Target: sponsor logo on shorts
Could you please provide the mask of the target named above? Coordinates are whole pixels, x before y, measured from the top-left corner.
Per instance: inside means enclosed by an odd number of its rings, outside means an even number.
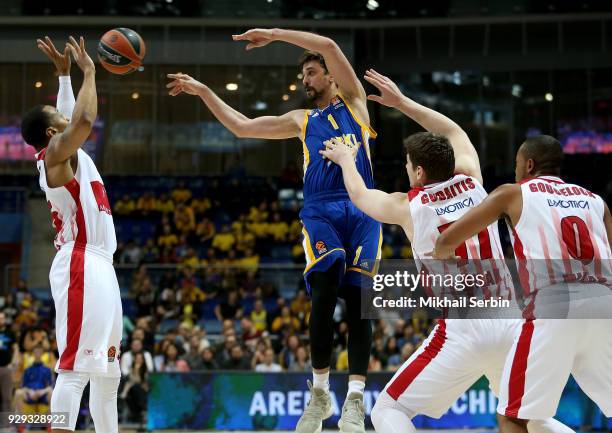
[[[117,355],[117,348],[114,346],[112,346],[108,348],[108,362],[114,362]]]
[[[317,241],[315,245],[315,247],[319,255],[323,254],[327,252],[327,249],[325,244],[324,241]]]
[[[369,265],[367,261],[364,261],[360,263],[360,266],[362,269],[369,270]]]
[[[87,356],[93,356],[94,352],[93,350],[89,349],[84,349],[84,354]]]
[[[114,346],[110,346],[108,350],[108,355],[107,353],[109,363],[114,362],[116,355],[116,347]]]

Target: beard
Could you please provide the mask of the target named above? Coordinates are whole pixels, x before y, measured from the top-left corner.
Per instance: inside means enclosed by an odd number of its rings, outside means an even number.
[[[307,86],[309,87],[305,87],[306,95],[309,101],[314,102],[315,102],[322,96],[322,92],[317,91],[314,87]]]

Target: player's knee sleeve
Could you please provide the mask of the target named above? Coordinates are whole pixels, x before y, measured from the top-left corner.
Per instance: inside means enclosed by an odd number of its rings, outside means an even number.
[[[397,402],[394,400],[383,391],[379,396],[371,412],[371,421],[377,433],[415,433],[416,429],[411,420],[412,417],[407,410],[400,408]]]
[[[311,290],[311,301],[312,305],[309,323],[312,366],[316,369],[321,369],[329,367],[333,345],[333,338],[334,334],[333,323],[333,315],[337,300],[338,290],[338,283],[339,267],[343,264],[339,260],[325,272],[313,272],[308,276],[308,280]]]
[[[52,393],[50,407],[51,412],[59,414],[60,413],[65,414],[67,418],[67,425],[63,424],[52,424],[52,429],[62,429],[74,431],[75,429],[81,402],[83,391],[88,382],[89,378],[87,374],[74,372],[60,372],[57,377],[55,385]],[[55,418],[61,422],[61,416]]]
[[[549,418],[542,420],[530,420],[527,425],[528,433],[574,433],[574,430],[557,420],[553,418]]]
[[[96,433],[118,433],[118,427],[117,398],[120,377],[114,377],[92,376],[90,380],[90,403],[89,403],[91,415],[95,426]]]
[[[344,293],[347,309],[348,339],[348,348],[349,374],[366,376],[368,367],[372,342],[372,329],[370,320],[361,318],[361,291],[360,287],[354,286],[346,286]]]

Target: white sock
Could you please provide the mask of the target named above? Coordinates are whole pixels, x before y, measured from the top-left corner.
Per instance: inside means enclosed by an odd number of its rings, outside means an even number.
[[[313,371],[313,388],[322,389],[327,392],[329,391],[329,370],[325,373],[317,373]]]
[[[354,392],[359,393],[363,395],[364,393],[365,386],[365,382],[364,382],[357,380],[352,380],[348,382],[348,387],[347,396],[352,393]]]

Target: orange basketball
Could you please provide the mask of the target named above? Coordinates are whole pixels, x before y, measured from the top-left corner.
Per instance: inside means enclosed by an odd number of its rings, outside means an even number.
[[[133,30],[126,28],[115,28],[105,33],[100,40],[98,46],[98,57],[101,64],[105,69],[114,74],[124,75],[130,73],[139,68],[144,57],[145,53],[145,45],[143,40],[139,34]]]

